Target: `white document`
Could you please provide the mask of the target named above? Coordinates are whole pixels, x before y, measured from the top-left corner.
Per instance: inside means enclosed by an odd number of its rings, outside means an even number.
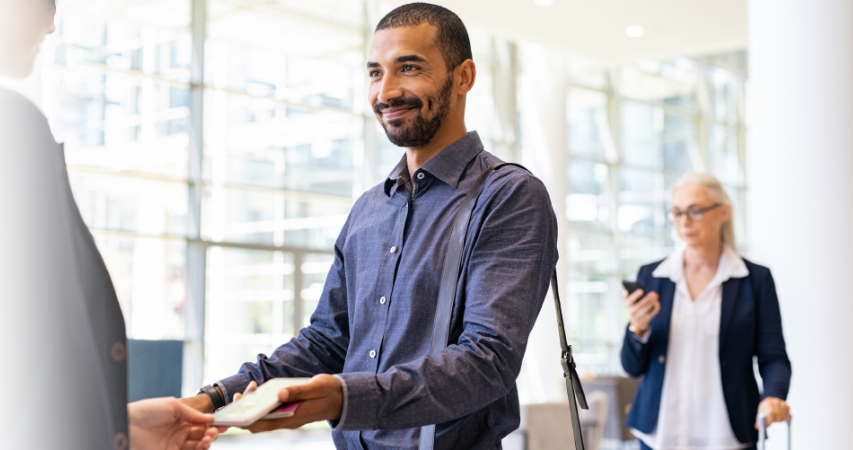
[[[248,426],[262,418],[282,404],[278,399],[278,393],[282,388],[307,383],[310,378],[276,378],[267,381],[252,392],[242,397],[239,401],[233,402],[215,413],[213,426],[234,426],[241,427]]]

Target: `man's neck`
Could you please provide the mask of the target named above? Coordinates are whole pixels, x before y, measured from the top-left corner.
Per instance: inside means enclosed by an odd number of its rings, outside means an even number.
[[[444,130],[440,130],[426,146],[411,148],[406,148],[406,158],[409,173],[411,177],[421,166],[451,145],[467,135],[467,130],[463,124],[459,126],[452,127],[452,129]]]

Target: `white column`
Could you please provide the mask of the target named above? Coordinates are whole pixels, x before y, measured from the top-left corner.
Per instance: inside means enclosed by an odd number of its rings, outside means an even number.
[[[850,427],[853,396],[853,293],[850,283],[853,278],[853,5],[849,0],[751,0],[749,7],[749,109],[747,158],[749,253],[753,260],[772,268],[781,304],[786,341],[794,370],[789,399],[794,415],[793,433],[796,448],[833,449],[852,448],[853,432]],[[784,448],[783,426],[777,426],[771,444],[775,448]]]
[[[569,223],[566,217],[566,198],[568,191],[568,163],[566,109],[567,85],[563,55],[536,45],[526,45],[523,50],[522,106],[523,120],[522,163],[544,182],[548,189],[559,226],[558,249],[560,256],[557,269],[560,280],[561,292],[565,298],[568,273],[567,236]],[[544,402],[565,401],[566,396],[560,361],[560,350],[553,301],[549,293],[532,333],[526,355],[523,374],[530,392],[529,400],[537,403]],[[568,309],[564,298],[564,311]]]

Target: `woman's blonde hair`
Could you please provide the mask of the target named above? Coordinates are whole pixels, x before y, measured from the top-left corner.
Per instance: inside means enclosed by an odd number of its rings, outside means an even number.
[[[737,252],[737,244],[733,222],[734,214],[732,203],[730,198],[717,178],[707,173],[689,172],[681,176],[672,187],[673,192],[680,187],[691,185],[705,187],[714,201],[723,205],[728,205],[731,211],[729,219],[722,225],[721,232],[721,242],[724,248],[727,246]]]

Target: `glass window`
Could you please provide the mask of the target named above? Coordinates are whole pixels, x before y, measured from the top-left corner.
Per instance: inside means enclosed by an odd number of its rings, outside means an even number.
[[[207,251],[206,324],[206,372],[215,378],[233,374],[245,361],[254,361],[259,353],[268,354],[295,335],[294,255],[279,251],[256,250],[213,246]]]
[[[603,226],[609,219],[609,180],[608,173],[609,169],[606,164],[579,160],[570,161],[569,172],[570,192],[567,199],[567,215],[571,221],[596,223]]]
[[[128,337],[135,339],[182,339],[185,334],[184,312],[186,303],[186,245],[183,241],[117,235],[108,233],[95,232],[95,241],[106,264],[124,314]]]
[[[300,268],[300,272],[302,279],[302,288],[300,295],[303,307],[302,320],[302,327],[310,325],[310,319],[317,306],[325,284],[325,280],[334,261],[334,256],[330,254],[325,254],[309,253],[304,256]]]
[[[584,89],[575,88],[570,90],[568,101],[569,106],[567,115],[568,125],[569,149],[573,154],[596,157],[601,159],[605,158],[605,147],[610,144],[610,134],[608,116],[608,98],[606,93]]]

